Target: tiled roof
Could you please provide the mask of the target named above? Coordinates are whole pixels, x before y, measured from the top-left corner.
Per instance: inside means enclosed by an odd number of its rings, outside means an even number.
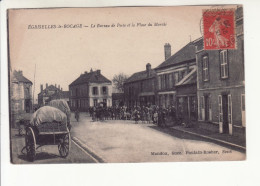
[[[78,85],[84,83],[113,83],[105,77],[100,73],[99,75],[98,72],[99,71],[92,71],[94,72],[85,73],[81,75],[74,81],[70,84],[70,86],[73,85]]]
[[[53,85],[51,85],[49,86],[43,90],[53,91],[58,90],[59,91],[61,90]]]
[[[69,91],[58,91],[52,95],[52,97],[56,97],[65,98],[69,98],[69,94],[70,96]]]
[[[43,90],[43,91],[38,94],[39,95],[44,94],[46,96],[50,96],[54,94],[53,92],[60,92],[61,90],[53,85],[50,85]]]
[[[156,73],[154,69],[151,69],[149,78],[147,75],[147,71],[145,70],[146,71],[137,72],[135,73],[126,80],[125,83],[133,82],[136,81],[143,80],[155,77],[156,75]]]
[[[13,75],[13,76],[18,82],[31,83],[32,85],[32,82],[28,79],[22,75],[22,71],[18,71],[14,70]]]
[[[182,62],[191,60],[196,58],[195,55],[195,44],[194,46],[193,42],[191,42],[189,43],[177,52],[162,63],[157,67],[154,69],[158,69],[170,66],[171,65],[177,64]]]

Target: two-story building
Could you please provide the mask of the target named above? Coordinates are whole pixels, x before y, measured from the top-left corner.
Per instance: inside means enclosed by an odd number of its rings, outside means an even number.
[[[185,46],[175,53],[176,54],[171,55],[171,46],[168,42],[164,45],[165,61],[155,68],[157,76],[156,102],[156,104],[165,108],[171,105],[175,106],[177,113],[180,117],[189,116],[188,119],[197,120],[197,109],[195,109],[197,104],[196,87],[196,73],[197,69],[196,62],[195,50],[195,46],[192,41]]]
[[[10,75],[10,97],[11,121],[12,127],[14,127],[16,121],[21,114],[28,113],[32,111],[32,83],[30,80],[23,76],[23,72],[14,70]]]
[[[102,102],[105,106],[111,107],[112,105],[112,82],[102,75],[100,70],[93,71],[91,70],[90,72],[86,72],[82,74],[74,81],[69,85],[70,97],[70,102],[71,110],[79,109],[79,110],[83,111],[87,111],[89,107],[97,106],[98,104]]]
[[[245,106],[244,61],[243,16],[243,12],[242,7],[238,7],[236,11],[236,29],[237,45],[236,49],[230,50],[204,50],[203,43],[203,38],[199,38],[194,42],[196,46],[196,62],[198,67],[197,76],[198,113],[198,118],[200,122],[200,127],[210,129],[222,133],[227,133],[231,135],[235,133],[243,134],[245,130]]]
[[[46,87],[47,88],[43,89],[43,85],[41,83],[40,88],[40,93],[38,95],[38,106],[40,107],[48,104],[52,99],[56,99],[57,96],[54,95],[61,94],[63,92],[62,89],[62,87],[61,89],[59,84],[58,87],[55,83],[55,85],[48,85],[48,83],[46,83]]]
[[[155,105],[155,95],[156,79],[156,75],[155,71],[151,68],[151,64],[149,62],[146,66],[146,70],[138,72],[137,72],[132,75],[125,81],[124,86],[124,97],[125,103],[127,107],[132,108],[136,106],[151,105]]]

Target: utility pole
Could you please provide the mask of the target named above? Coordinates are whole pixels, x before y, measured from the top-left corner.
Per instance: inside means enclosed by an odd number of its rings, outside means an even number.
[[[32,104],[33,111],[34,113],[34,101],[35,87],[35,82],[36,68],[36,64],[35,64],[34,77],[34,82],[33,95],[33,99],[32,103],[33,105]]]

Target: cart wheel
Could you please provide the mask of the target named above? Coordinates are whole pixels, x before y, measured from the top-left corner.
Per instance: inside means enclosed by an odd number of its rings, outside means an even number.
[[[70,133],[68,133],[64,135],[63,136],[60,143],[58,144],[58,148],[60,155],[62,158],[66,158],[68,156],[70,149],[70,144],[71,140]]]
[[[25,140],[26,148],[27,156],[28,160],[33,162],[35,160],[36,152],[36,142],[34,132],[32,128],[30,127],[29,126],[26,130]]]

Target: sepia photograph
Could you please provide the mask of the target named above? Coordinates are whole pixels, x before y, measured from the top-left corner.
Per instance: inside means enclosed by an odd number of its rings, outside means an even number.
[[[246,160],[246,128],[244,42],[244,26],[243,5],[233,4],[234,5],[194,6],[135,7],[73,8],[12,8],[7,10],[9,109],[10,149],[10,163],[15,164],[61,164],[114,163],[172,162],[225,161],[239,161]]]

